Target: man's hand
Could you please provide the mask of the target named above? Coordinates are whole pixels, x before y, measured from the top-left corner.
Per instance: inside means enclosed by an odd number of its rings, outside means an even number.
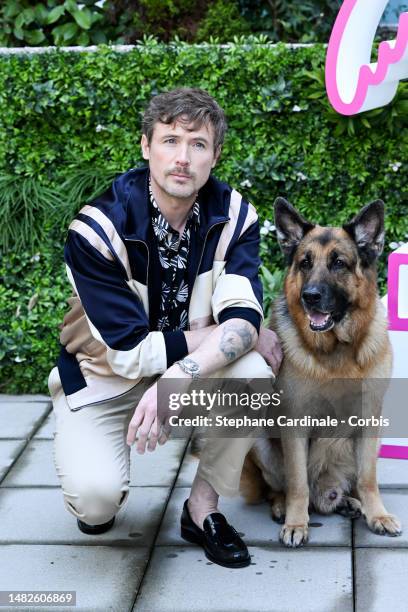
[[[127,443],[130,447],[134,443],[138,433],[138,440],[136,446],[137,452],[141,454],[145,452],[147,440],[150,432],[150,437],[147,446],[148,451],[153,451],[156,447],[158,439],[160,428],[157,415],[157,383],[154,383],[143,395],[138,404],[131,420],[129,424],[127,436]]]
[[[283,354],[279,338],[275,332],[262,326],[261,325],[259,333],[258,340],[254,348],[259,353],[260,353],[265,360],[272,369],[275,376],[277,375],[283,358]]]
[[[160,446],[168,440],[171,428],[169,424],[169,419],[170,415],[179,414],[162,406],[158,416],[158,383],[156,382],[146,390],[139,402],[132,418],[129,424],[127,436],[127,443],[130,447],[135,441],[137,436],[139,437],[136,446],[137,453],[143,454],[146,449],[146,441],[148,451],[154,451],[158,442]],[[160,378],[180,379],[179,390],[187,390],[191,382],[191,377],[187,374],[183,372],[177,364],[173,364]]]

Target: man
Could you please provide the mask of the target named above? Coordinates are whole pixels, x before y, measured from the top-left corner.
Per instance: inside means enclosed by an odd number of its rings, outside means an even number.
[[[48,380],[56,418],[55,461],[67,509],[78,518],[78,526],[84,533],[101,533],[112,527],[116,512],[124,505],[129,492],[129,450],[134,442],[139,453],[165,442],[168,434],[157,420],[157,378],[227,377],[270,377],[274,375],[265,358],[276,373],[282,357],[275,333],[262,328],[262,291],[258,273],[259,227],[255,211],[238,193],[209,175],[220,155],[226,126],[223,110],[206,92],[198,89],[179,89],[153,97],[143,119],[142,151],[149,168],[133,169],[116,178],[109,190],[81,210],[70,226],[64,253],[68,276],[74,291],[60,337],[62,347],[57,369],[53,369]],[[217,509],[218,494],[235,495],[244,459],[251,444],[249,439],[210,440],[204,450],[190,496],[185,503],[182,518],[182,537],[203,545],[206,555],[215,562],[230,567],[243,567],[251,561],[245,544]]]

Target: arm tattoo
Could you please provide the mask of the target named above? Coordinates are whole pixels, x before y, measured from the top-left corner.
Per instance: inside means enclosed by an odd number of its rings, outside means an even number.
[[[241,324],[233,323],[227,324],[223,327],[222,336],[220,342],[220,350],[225,356],[228,362],[232,362],[245,353],[251,348],[254,337],[254,332],[249,324],[245,322]]]

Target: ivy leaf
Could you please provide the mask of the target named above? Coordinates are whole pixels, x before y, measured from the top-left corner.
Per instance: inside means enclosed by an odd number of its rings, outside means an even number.
[[[31,24],[35,19],[35,15],[34,10],[33,8],[27,8],[22,11],[19,16],[23,19],[23,23],[27,25]]]
[[[24,12],[21,12],[17,17],[15,21],[15,29],[17,30],[21,30],[25,23]]]
[[[67,42],[73,38],[78,34],[78,27],[76,23],[73,22],[54,27],[52,33],[54,37],[56,44],[60,44],[64,42]]]
[[[13,31],[14,36],[19,40],[24,40],[25,33],[23,29],[15,27]]]
[[[77,44],[80,46],[88,46],[90,41],[89,35],[85,32],[81,32],[76,41],[76,45]]]
[[[34,11],[35,19],[40,25],[46,25],[49,23],[48,20],[49,13],[46,8],[43,4],[38,4],[34,7]]]
[[[31,45],[37,45],[43,42],[46,38],[42,30],[38,29],[36,30],[31,30],[26,32],[25,36],[25,40]]]
[[[65,11],[65,7],[63,6],[58,6],[54,8],[48,13],[46,24],[47,23],[48,25],[56,22],[63,15]]]
[[[74,11],[71,13],[77,24],[83,29],[87,30],[91,27],[92,23],[92,14],[89,9],[85,8],[81,10]]]
[[[4,8],[4,15],[6,18],[10,18],[14,17],[19,14],[21,8],[18,3],[13,1],[14,2],[10,2],[6,4],[8,5]]]
[[[96,44],[106,44],[108,41],[107,37],[104,31],[102,30],[97,30],[93,32],[92,31],[91,38],[93,43]]]
[[[65,8],[72,14],[73,12],[78,10],[77,2],[74,0],[66,0],[64,4]]]

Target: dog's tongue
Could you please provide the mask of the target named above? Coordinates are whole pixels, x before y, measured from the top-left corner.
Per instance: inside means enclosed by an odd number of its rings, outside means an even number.
[[[314,312],[308,314],[309,318],[314,325],[319,326],[323,325],[328,319],[330,315],[331,314],[325,313]]]

